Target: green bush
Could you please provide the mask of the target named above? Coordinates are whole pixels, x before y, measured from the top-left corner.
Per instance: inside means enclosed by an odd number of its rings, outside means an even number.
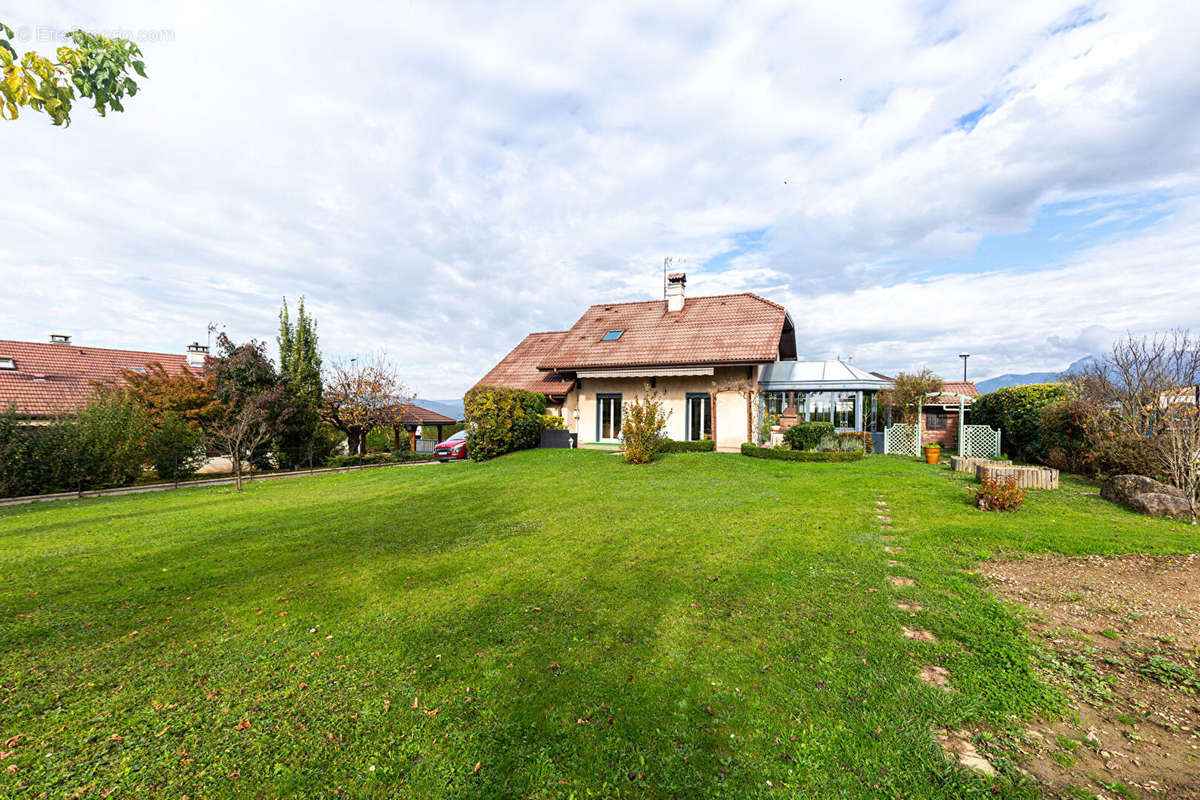
[[[131,484],[142,474],[146,457],[146,439],[150,431],[149,419],[140,408],[128,402],[119,394],[97,394],[75,414],[63,416],[43,425],[24,425],[14,408],[0,415],[0,496],[18,496],[121,486]]]
[[[1033,462],[1045,462],[1049,456],[1042,434],[1041,410],[1047,406],[1070,398],[1070,389],[1065,383],[1045,383],[1003,388],[975,399],[971,406],[972,424],[988,425],[1000,429],[1003,451],[1012,457]]]
[[[701,452],[711,452],[715,451],[715,441],[712,439],[704,439],[692,441],[688,440],[680,440],[664,439],[661,444],[659,452],[666,453]]]
[[[464,398],[464,410],[470,435],[467,441],[468,456],[473,460],[482,461],[516,450],[538,447],[546,403],[544,394],[505,387],[478,386],[468,391]]]
[[[402,452],[398,453],[376,452],[360,456],[349,454],[342,454],[331,457],[327,461],[326,466],[333,468],[352,466],[428,461],[433,459],[432,454],[422,453]]]
[[[645,396],[636,396],[632,402],[624,403],[621,428],[622,450],[625,461],[631,464],[648,464],[660,450],[664,441],[667,418],[660,395],[647,387]]]
[[[565,430],[566,426],[563,418],[553,414],[543,414],[540,416],[543,429],[548,430]]]
[[[1089,454],[1088,465],[1093,473],[1102,477],[1125,474],[1141,475],[1163,479],[1161,459],[1152,440],[1127,434],[1113,434],[1101,438],[1094,443]]]
[[[865,454],[872,454],[874,450],[873,440],[870,432],[864,431],[848,431],[840,434],[838,438],[844,442],[849,441],[854,444],[854,448],[862,448]]]
[[[741,447],[742,455],[759,458],[781,460],[807,462],[829,462],[840,463],[861,460],[865,454],[861,448],[853,451],[837,451],[823,452],[810,450],[806,451],[783,448],[768,448],[760,447],[751,443],[743,443]]]
[[[151,431],[147,437],[146,446],[147,457],[160,478],[167,481],[185,480],[195,474],[206,462],[205,439],[198,427],[190,424],[179,414],[167,413],[160,428]]]
[[[787,429],[783,435],[784,441],[794,450],[815,450],[825,436],[834,437],[836,428],[832,422],[801,422]]]

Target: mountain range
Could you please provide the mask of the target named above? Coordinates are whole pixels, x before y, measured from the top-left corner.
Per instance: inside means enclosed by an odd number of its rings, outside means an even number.
[[[976,386],[982,395],[1005,387],[1058,381],[1062,374],[1072,372],[1094,361],[1094,356],[1087,356],[1070,364],[1066,369],[1055,372],[1034,372],[1019,374],[1005,374],[982,381],[977,382]]]
[[[461,399],[453,400],[434,400],[417,398],[412,402],[417,406],[449,416],[457,420],[463,419],[464,415],[464,407]]]

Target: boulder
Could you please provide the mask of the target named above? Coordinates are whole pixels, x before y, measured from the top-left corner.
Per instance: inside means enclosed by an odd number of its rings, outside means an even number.
[[[1129,505],[1135,496],[1145,494],[1160,494],[1185,499],[1185,493],[1176,487],[1167,485],[1146,476],[1134,475],[1116,475],[1105,480],[1101,489],[1100,496],[1108,500]]]
[[[1160,516],[1186,517],[1191,515],[1188,501],[1183,497],[1175,495],[1157,492],[1147,492],[1135,495],[1128,502],[1129,508],[1144,514]]]

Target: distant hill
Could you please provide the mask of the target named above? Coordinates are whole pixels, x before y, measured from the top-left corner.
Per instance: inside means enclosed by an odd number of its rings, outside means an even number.
[[[1020,374],[1006,374],[975,383],[981,395],[1006,387],[1040,383],[1057,382],[1062,374],[1073,371],[1093,361],[1095,357],[1087,356],[1069,365],[1065,370],[1054,372],[1035,372]]]
[[[413,402],[417,406],[449,416],[457,420],[461,420],[464,415],[464,410],[462,400],[432,400],[417,398]]]

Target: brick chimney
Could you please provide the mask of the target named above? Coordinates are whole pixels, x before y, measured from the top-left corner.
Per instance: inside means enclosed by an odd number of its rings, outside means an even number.
[[[680,273],[671,273],[668,277],[667,294],[667,312],[680,312],[684,309],[685,297],[686,273],[678,272]]]

